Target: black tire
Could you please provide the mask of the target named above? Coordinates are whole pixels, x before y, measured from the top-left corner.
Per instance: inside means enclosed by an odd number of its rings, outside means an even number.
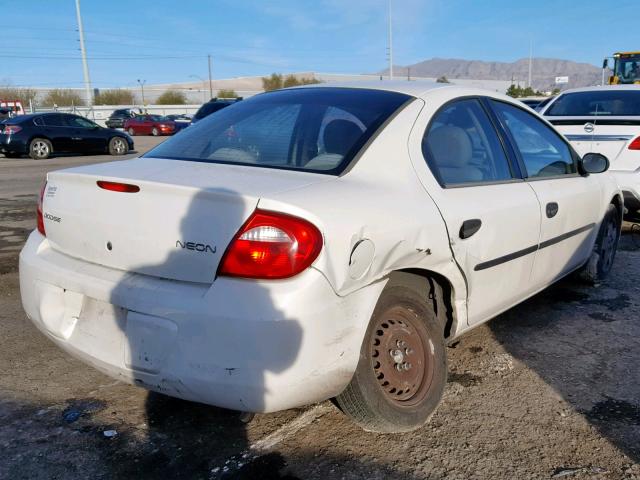
[[[151,132],[153,136],[158,136],[159,134],[158,128],[154,127]]]
[[[590,257],[584,266],[579,269],[577,273],[580,280],[590,284],[595,284],[604,280],[610,272],[614,261],[621,232],[621,215],[615,205],[609,204],[602,221],[594,247]]]
[[[114,136],[109,141],[108,149],[110,154],[116,156],[128,154],[129,148],[127,140],[119,136]]]
[[[127,130],[127,131],[130,136],[134,136],[135,134],[135,130],[131,127],[130,126]]]
[[[336,399],[338,405],[351,419],[365,430],[384,433],[404,432],[417,429],[427,422],[441,400],[447,377],[447,362],[445,344],[443,335],[444,325],[440,317],[444,316],[444,308],[434,308],[434,301],[442,302],[441,289],[423,277],[403,272],[393,274],[378,300],[364,339],[357,368],[349,385]]]
[[[39,160],[43,160],[49,158],[53,150],[51,143],[49,140],[41,138],[35,138],[30,141],[29,147],[29,155],[32,159]]]

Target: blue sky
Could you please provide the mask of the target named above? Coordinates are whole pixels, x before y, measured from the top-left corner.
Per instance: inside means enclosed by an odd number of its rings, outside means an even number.
[[[96,87],[133,86],[139,78],[151,83],[195,81],[191,75],[207,76],[207,52],[213,56],[213,78],[311,70],[330,73],[370,73],[386,67],[387,25],[387,0],[208,0],[108,0],[82,0],[82,10],[92,81]],[[558,58],[600,64],[604,56],[619,50],[640,50],[640,39],[633,32],[633,19],[638,15],[638,0],[618,0],[614,3],[600,0],[541,0],[521,2],[516,0],[393,0],[394,64],[404,65],[434,57],[511,61],[528,56],[530,38],[537,57]],[[0,83],[25,86],[81,86],[82,78],[74,0],[0,0],[3,47],[0,51]]]

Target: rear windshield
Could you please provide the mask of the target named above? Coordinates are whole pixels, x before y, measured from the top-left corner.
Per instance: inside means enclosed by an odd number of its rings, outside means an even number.
[[[607,90],[569,93],[561,95],[551,106],[545,114],[549,116],[640,116],[640,89],[636,90]]]
[[[195,119],[201,119],[229,105],[229,103],[224,102],[210,102],[201,106],[194,116]]]
[[[412,97],[394,92],[362,89],[321,87],[284,90],[262,94],[232,105],[204,119],[163,143],[144,156],[149,157],[217,163],[237,164],[310,171],[333,174],[340,174],[349,162],[382,124],[388,118]]]

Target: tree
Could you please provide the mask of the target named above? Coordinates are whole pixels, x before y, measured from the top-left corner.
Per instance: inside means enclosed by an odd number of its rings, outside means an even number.
[[[181,91],[176,90],[168,89],[159,96],[155,102],[156,104],[161,105],[183,105],[187,103],[186,95]]]
[[[268,91],[276,90],[283,88],[283,79],[282,74],[272,73],[270,77],[263,77],[262,80],[263,90]]]
[[[24,88],[5,86],[0,88],[0,100],[10,101],[14,101],[16,100],[21,102],[24,109],[27,109],[31,100],[34,104],[37,94],[36,90],[28,88]]]
[[[272,73],[270,77],[262,77],[263,88],[265,91],[269,91],[296,86],[321,83],[321,81],[313,77],[298,77],[292,74],[288,74],[285,78],[282,74]]]
[[[54,89],[48,91],[41,103],[43,105],[53,107],[54,105],[67,107],[68,106],[77,106],[84,105],[85,103],[81,96],[76,91],[69,89]]]
[[[238,96],[236,92],[232,89],[220,89],[217,93],[217,97],[220,98],[237,98]]]
[[[506,94],[514,98],[518,98],[534,96],[546,96],[543,92],[536,90],[529,86],[525,87],[516,86],[515,84],[511,84],[509,88],[507,89]]]
[[[108,90],[100,91],[96,96],[95,94],[94,103],[96,105],[134,105],[134,97],[133,93],[129,90],[115,89],[110,89]]]
[[[555,96],[559,94],[561,92],[560,88],[557,87],[555,88],[551,91],[551,96]]]
[[[447,78],[447,77],[443,75],[443,76],[440,77],[436,79],[436,82],[439,83],[451,83]]]

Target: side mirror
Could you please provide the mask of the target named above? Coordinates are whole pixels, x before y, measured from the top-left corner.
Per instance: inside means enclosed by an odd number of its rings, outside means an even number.
[[[603,62],[602,68],[604,69],[608,68],[608,58],[605,58]]]
[[[594,173],[602,173],[608,170],[610,163],[607,157],[599,153],[588,153],[584,155],[580,161],[580,166],[583,173],[589,174]]]

